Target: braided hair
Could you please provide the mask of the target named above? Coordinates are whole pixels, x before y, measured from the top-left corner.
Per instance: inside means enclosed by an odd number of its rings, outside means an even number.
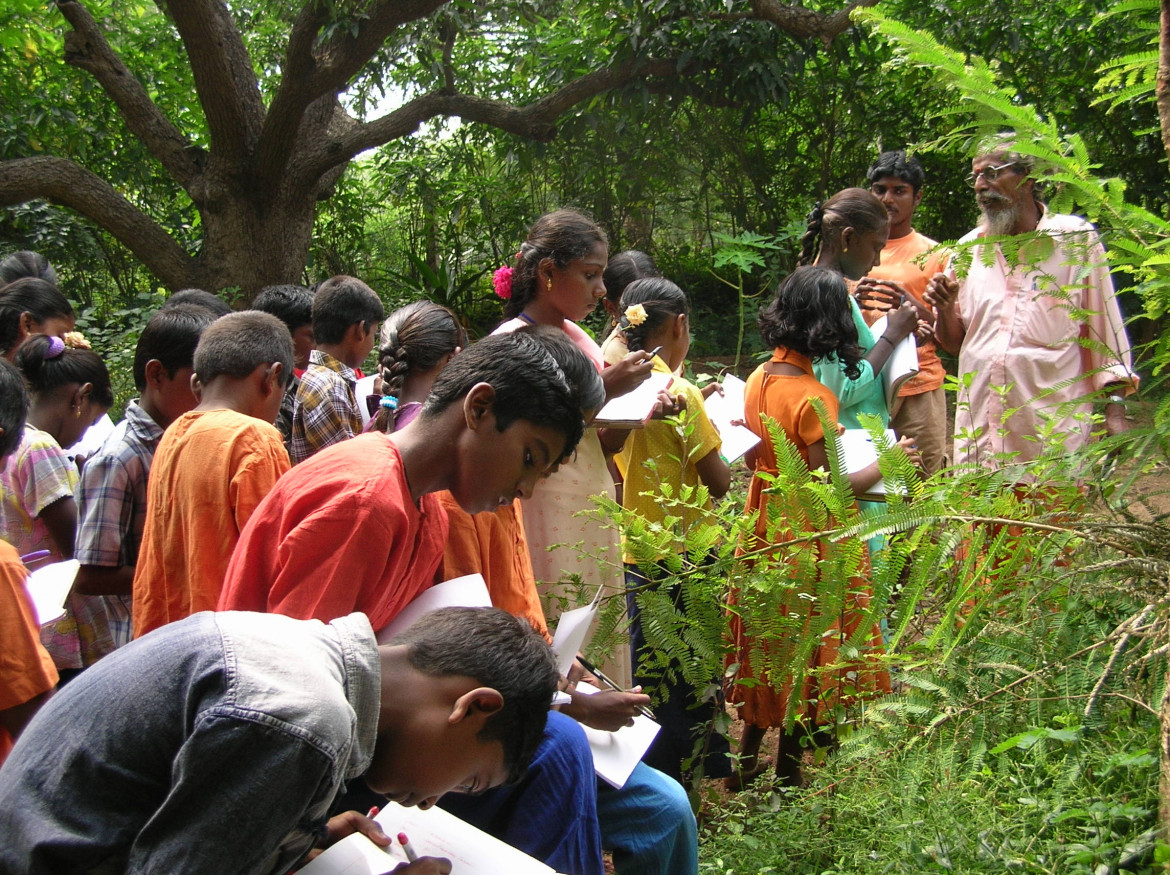
[[[647,339],[655,334],[658,328],[670,319],[689,312],[688,302],[685,293],[673,282],[660,276],[636,280],[628,285],[622,295],[618,330],[622,333],[631,352],[646,349]]]
[[[382,325],[379,349],[379,370],[382,380],[382,398],[375,419],[375,428],[387,434],[394,431],[399,402],[406,378],[411,371],[427,371],[458,348],[467,346],[467,336],[454,313],[445,307],[429,301],[419,301],[407,305],[391,313]]]
[[[835,243],[846,228],[851,227],[861,233],[875,231],[888,224],[889,218],[886,208],[876,196],[862,188],[848,188],[837,193],[823,203],[817,203],[807,217],[807,229],[801,240],[801,252],[797,262],[798,267],[814,263],[819,248],[828,243]]]
[[[540,265],[545,258],[550,258],[557,267],[564,268],[572,261],[583,258],[598,244],[606,249],[608,241],[604,231],[593,221],[581,213],[571,209],[562,209],[543,216],[536,221],[515,257],[511,282],[511,295],[505,306],[504,315],[509,319],[517,317],[538,294],[538,273]]]

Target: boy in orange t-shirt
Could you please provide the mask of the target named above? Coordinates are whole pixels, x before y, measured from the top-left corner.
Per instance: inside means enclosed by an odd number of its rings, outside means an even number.
[[[195,381],[200,404],[168,426],[155,455],[148,484],[148,516],[133,584],[133,621],[135,637],[199,611],[215,609],[231,555],[246,521],[290,464],[281,436],[274,425],[285,387],[292,375],[292,341],[283,322],[257,310],[224,316],[204,331],[194,355]]]
[[[0,765],[4,762],[15,738],[52,692],[58,681],[57,671],[49,654],[40,641],[36,615],[25,587],[27,571],[14,547],[0,539],[0,642],[4,643],[0,651]],[[24,379],[14,366],[0,358],[0,471],[19,443],[26,423],[28,400]]]

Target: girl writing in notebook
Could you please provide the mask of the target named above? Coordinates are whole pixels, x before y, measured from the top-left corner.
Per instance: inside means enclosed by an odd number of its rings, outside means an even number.
[[[714,522],[694,503],[675,506],[663,494],[677,498],[684,489],[705,486],[709,494],[703,503],[710,510],[712,499],[720,499],[730,487],[730,469],[719,453],[721,438],[705,412],[702,392],[682,377],[674,377],[669,389],[684,409],[673,419],[649,421],[644,428],[630,432],[615,460],[624,479],[622,506],[637,513],[650,524],[676,526],[676,551],[684,552],[688,528]],[[698,702],[694,688],[679,675],[664,678],[660,669],[650,669],[654,658],[647,652],[640,605],[653,581],[670,573],[659,562],[639,564],[627,541],[623,547],[634,681],[647,690],[658,690],[656,713],[662,729],[643,761],[681,781],[695,755],[696,743],[708,747],[703,770],[705,777],[724,777],[731,773],[726,739],[716,734],[707,742],[700,733],[711,725],[720,701]],[[685,293],[674,283],[661,277],[635,280],[624,291],[619,309],[619,329],[630,352],[651,351],[653,371],[667,375],[678,372],[690,348],[689,309]],[[691,560],[701,565],[705,556],[691,556]]]
[[[756,533],[759,546],[786,541],[793,531],[769,517],[768,504],[788,497],[766,493],[779,465],[764,421],[773,420],[800,452],[810,469],[829,470],[824,428],[812,402],[819,398],[830,424],[838,421],[839,399],[813,374],[816,366],[839,369],[847,380],[859,377],[862,355],[847,286],[838,273],[809,265],[798,269],[781,283],[775,299],[760,314],[760,329],[765,344],[773,348],[772,356],[747,379],[744,423],[764,440],[745,458],[755,473],[749,488],[747,512],[757,512]],[[798,785],[805,736],[818,743],[827,742],[837,705],[846,699],[889,692],[889,675],[870,658],[844,665],[840,645],[856,633],[870,596],[863,580],[820,580],[809,591],[784,593],[780,599],[780,612],[818,612],[817,603],[831,586],[841,588],[832,601],[844,607],[814,648],[797,687],[796,678],[754,674],[751,654],[761,646],[746,634],[738,615],[733,612],[731,627],[735,650],[728,662],[739,666],[729,694],[744,721],[738,774],[728,779],[728,789],[738,789],[768,768],[758,755],[766,730],[781,726],[776,763],[777,776],[781,784]],[[882,478],[876,462],[848,477],[855,494],[863,494]],[[870,657],[881,649],[880,631],[875,623],[866,641]],[[767,649],[779,647],[790,653],[796,642],[771,641],[762,646]],[[906,437],[897,444],[913,456],[912,441]],[[778,586],[785,576],[781,567],[775,577]],[[746,678],[760,683],[742,684]]]

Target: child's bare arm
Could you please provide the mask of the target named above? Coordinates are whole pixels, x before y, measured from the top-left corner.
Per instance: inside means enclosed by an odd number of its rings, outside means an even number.
[[[66,496],[43,508],[38,516],[44,523],[49,534],[60,555],[65,559],[71,559],[74,554],[74,546],[77,521],[76,504],[72,497]]]
[[[720,455],[718,449],[714,449],[696,463],[696,469],[700,479],[707,487],[713,499],[718,500],[726,494],[730,486],[731,473],[730,468]]]

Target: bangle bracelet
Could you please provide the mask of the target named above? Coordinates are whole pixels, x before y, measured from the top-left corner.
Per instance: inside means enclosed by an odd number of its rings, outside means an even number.
[[[1126,404],[1126,397],[1116,393],[1109,395],[1106,403],[1123,405]]]
[[[879,340],[874,342],[876,346],[876,342],[883,340],[890,344],[891,347],[894,347],[896,344],[892,341],[884,334],[877,339]]]

